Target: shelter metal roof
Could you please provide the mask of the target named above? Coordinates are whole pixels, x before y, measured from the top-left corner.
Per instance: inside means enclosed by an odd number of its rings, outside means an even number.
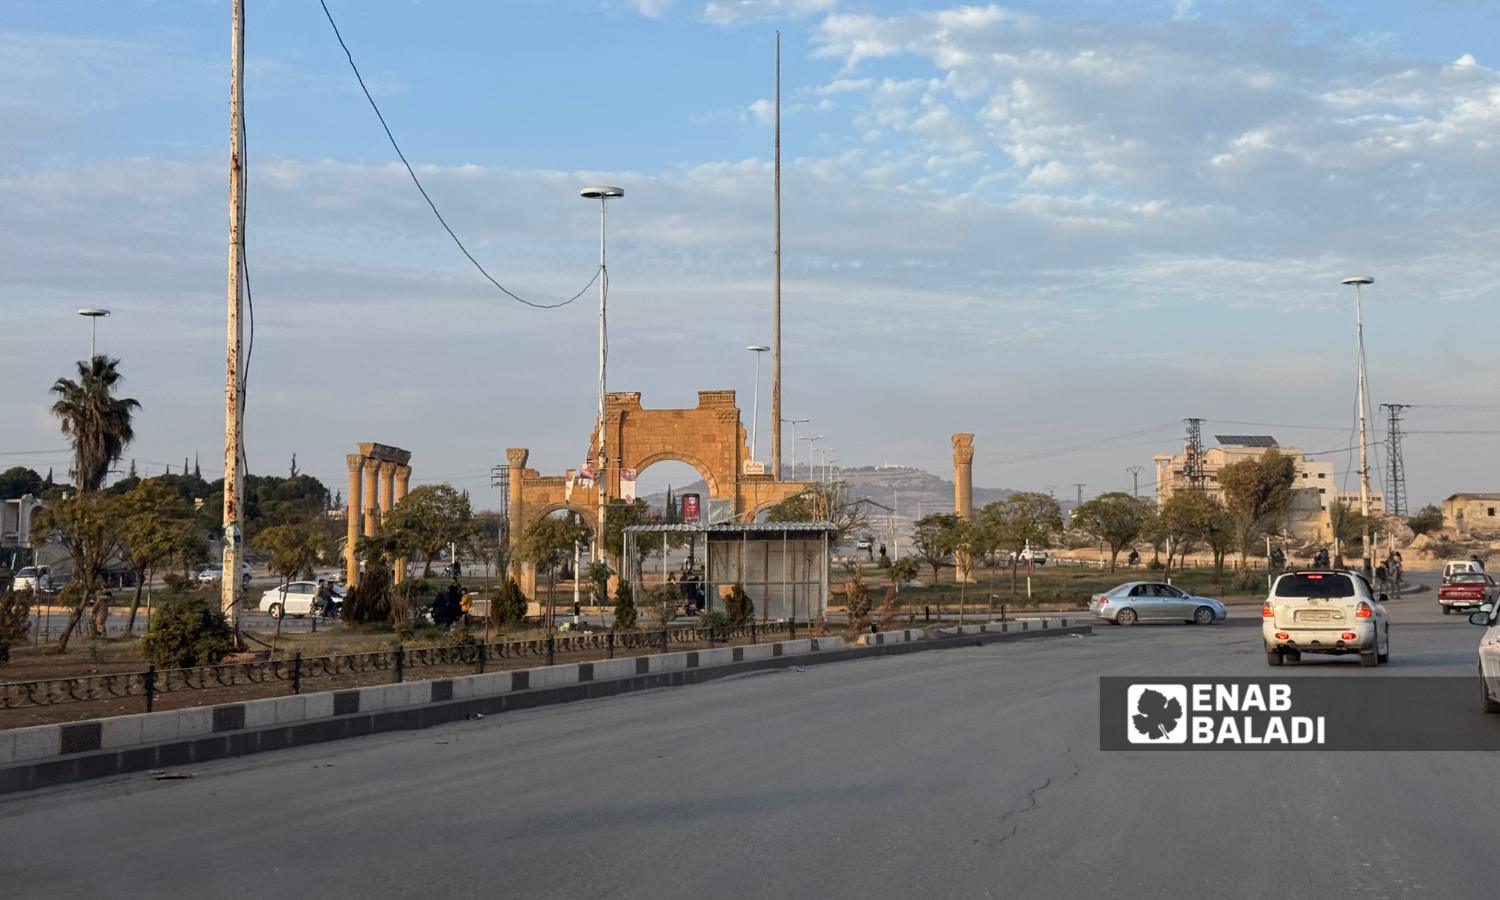
[[[1278,442],[1271,436],[1267,435],[1215,435],[1216,441],[1222,446],[1259,447],[1273,448],[1279,446]]]
[[[833,531],[836,527],[829,521],[795,521],[793,522],[732,522],[709,525],[698,525],[679,523],[667,524],[663,523],[629,526],[623,530],[627,533],[699,533],[722,534],[795,532],[799,533]]]

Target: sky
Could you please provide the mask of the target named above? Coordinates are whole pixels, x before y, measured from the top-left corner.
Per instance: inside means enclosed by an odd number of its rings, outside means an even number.
[[[1203,417],[1205,435],[1257,433],[1319,453],[1353,446],[1356,304],[1343,276],[1371,274],[1363,312],[1372,403],[1407,402],[1405,455],[1412,508],[1456,491],[1499,491],[1500,400],[1494,375],[1500,276],[1500,5],[1479,0],[1239,2],[1099,0],[976,5],[807,0],[327,0],[402,149],[455,232],[497,280],[528,300],[556,303],[585,287],[598,265],[598,208],[576,196],[586,183],[624,187],[609,209],[609,388],[641,391],[647,407],[692,406],[697,390],[736,389],[749,422],[756,362],[745,346],[770,342],[772,282],[772,105],[775,32],[782,32],[784,408],[847,465],[906,464],[948,473],[951,432],[974,432],[976,484],[1073,494],[1131,489],[1129,471],[1179,447],[1185,416]],[[522,306],[492,287],[459,253],[402,170],[316,1],[247,0],[248,258],[255,314],[245,429],[250,470],[283,475],[291,462],[342,489],[345,453],[372,439],[413,451],[413,483],[450,481],[490,507],[489,468],[521,445],[545,474],[582,464],[596,407],[597,295],[551,311]],[[126,393],[143,403],[128,456],[147,474],[199,453],[207,478],[222,473],[229,44],[228,0],[5,0],[0,20],[0,462],[67,471],[67,446],[49,412],[48,386],[88,353],[89,328],[78,307],[106,307],[98,348],[122,359]],[[760,456],[769,456],[769,374],[761,370]],[[642,475],[645,490],[692,473],[666,464]],[[1332,453],[1353,488],[1351,453]]]

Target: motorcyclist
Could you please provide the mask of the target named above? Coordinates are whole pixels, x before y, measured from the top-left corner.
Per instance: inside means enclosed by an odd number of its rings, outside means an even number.
[[[314,603],[315,610],[319,616],[332,618],[336,615],[335,597],[331,584],[325,579],[318,580]]]

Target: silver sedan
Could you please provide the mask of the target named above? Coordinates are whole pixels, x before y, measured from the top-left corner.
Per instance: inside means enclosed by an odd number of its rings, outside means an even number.
[[[1131,625],[1138,621],[1157,620],[1180,621],[1192,624],[1208,625],[1227,619],[1227,609],[1219,600],[1193,595],[1170,584],[1154,582],[1129,582],[1103,593],[1093,595],[1088,602],[1088,611],[1114,624]]]

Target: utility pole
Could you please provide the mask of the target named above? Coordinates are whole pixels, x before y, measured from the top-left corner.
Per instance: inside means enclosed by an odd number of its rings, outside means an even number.
[[[1086,486],[1085,483],[1073,483],[1077,493],[1076,496],[1076,505],[1082,505],[1083,501],[1083,488]]]
[[[781,298],[782,264],[781,241],[781,125],[780,34],[778,30],[776,37],[774,169],[775,244],[774,250],[775,270],[773,298],[773,345],[771,414],[773,431],[772,438],[771,468],[776,481],[782,481],[781,387],[782,383]]]
[[[1126,468],[1131,475],[1132,473],[1133,481],[1133,496],[1139,498],[1139,475],[1145,468],[1140,465],[1134,465]]]
[[[1370,517],[1370,489],[1366,411],[1367,393],[1365,355],[1362,320],[1362,286],[1374,283],[1371,276],[1355,276],[1343,279],[1342,284],[1353,285],[1356,289],[1357,360],[1358,380],[1357,396],[1360,449],[1360,493],[1363,527],[1361,551],[1362,561],[1361,565],[1363,573],[1368,580],[1372,573],[1372,565]]]
[[[1405,476],[1401,442],[1401,416],[1404,409],[1409,408],[1410,404],[1387,403],[1381,405],[1386,412],[1388,424],[1387,431],[1387,443],[1389,474],[1389,495],[1387,499],[1387,512],[1403,518],[1408,515]]]
[[[243,475],[241,468],[243,452],[243,412],[240,377],[242,335],[241,320],[241,282],[244,238],[243,125],[243,34],[244,0],[232,0],[232,11],[229,158],[226,387],[226,411],[222,524],[223,540],[221,579],[221,609],[235,633],[238,643],[239,627],[238,603],[241,586],[239,545],[243,537],[240,497]]]

